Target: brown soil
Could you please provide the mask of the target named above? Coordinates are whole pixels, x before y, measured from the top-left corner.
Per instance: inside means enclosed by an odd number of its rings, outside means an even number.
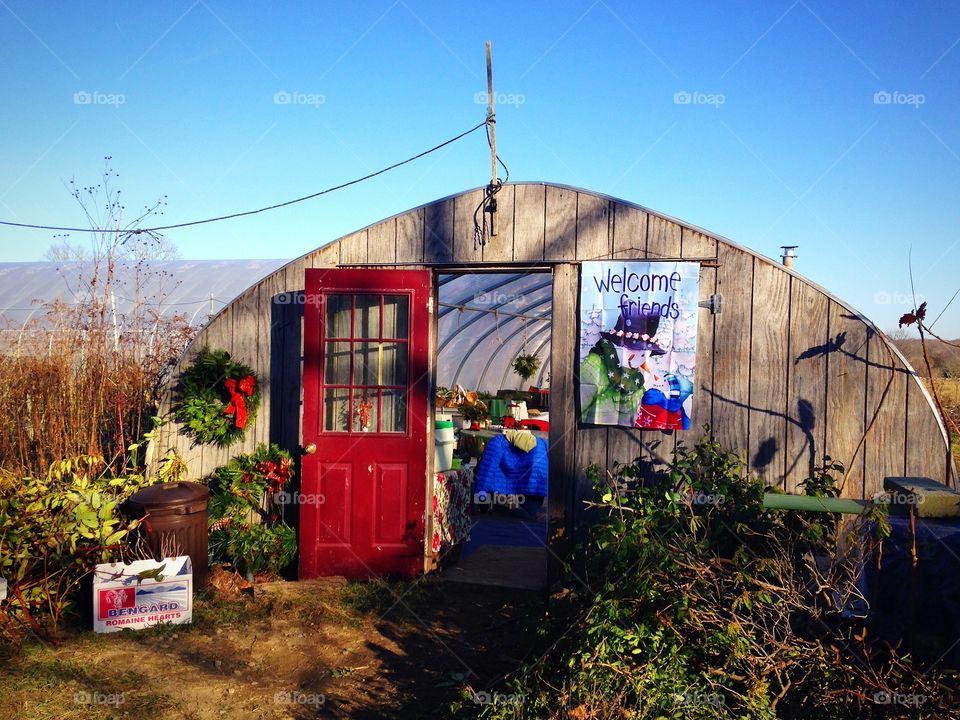
[[[534,639],[528,623],[543,613],[543,599],[534,593],[451,584],[424,579],[412,582],[348,584],[337,580],[258,584],[254,598],[201,597],[195,604],[194,625],[101,635],[81,631],[65,637],[57,648],[35,643],[7,662],[0,683],[0,718],[114,718],[147,716],[164,719],[219,720],[226,718],[434,718],[448,716],[450,703],[463,697],[465,689],[492,691],[501,687],[502,676],[517,666]],[[100,700],[99,704],[82,703],[87,697]]]

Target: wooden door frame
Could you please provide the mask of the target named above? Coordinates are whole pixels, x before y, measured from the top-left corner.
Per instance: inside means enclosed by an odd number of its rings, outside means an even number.
[[[548,451],[547,540],[546,546],[547,590],[559,579],[563,564],[569,558],[572,516],[571,512],[576,490],[576,473],[568,474],[573,467],[573,444],[565,437],[576,428],[573,401],[573,374],[564,379],[564,385],[569,384],[570,413],[558,423],[554,422],[556,367],[567,367],[572,372],[575,367],[577,309],[579,289],[579,261],[566,263],[532,263],[528,262],[487,264],[481,263],[433,264],[429,266],[432,271],[433,298],[430,310],[430,396],[429,401],[430,419],[435,418],[435,390],[437,386],[439,298],[439,279],[441,275],[498,274],[519,270],[552,275],[550,372],[551,378],[549,447]],[[435,481],[434,454],[434,426],[431,420],[427,425],[428,478],[425,503],[424,573],[438,570],[438,560],[431,548],[434,519],[432,505],[433,485]],[[556,314],[558,291],[567,303],[572,299],[573,336],[562,339],[558,346]],[[557,358],[564,353],[568,355],[566,362]],[[572,291],[570,276],[572,267]]]

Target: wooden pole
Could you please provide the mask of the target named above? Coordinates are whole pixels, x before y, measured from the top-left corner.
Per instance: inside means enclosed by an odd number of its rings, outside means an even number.
[[[487,81],[488,87],[488,115],[491,155],[491,189],[497,185],[497,164],[494,95],[492,65],[491,42],[487,40],[486,46]],[[498,231],[497,227],[496,198],[491,196],[489,208],[491,216],[491,235],[496,236]]]

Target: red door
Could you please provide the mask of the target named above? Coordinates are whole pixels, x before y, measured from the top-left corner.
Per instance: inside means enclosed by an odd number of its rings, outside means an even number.
[[[300,504],[300,579],[338,574],[349,578],[369,578],[388,574],[415,575],[423,570],[424,507],[426,484],[428,394],[429,306],[432,291],[430,271],[392,270],[315,270],[307,270],[305,282],[303,444],[315,443],[317,451],[303,458]]]

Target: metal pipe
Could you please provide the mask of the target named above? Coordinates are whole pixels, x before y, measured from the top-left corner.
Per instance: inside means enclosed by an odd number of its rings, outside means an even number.
[[[817,512],[826,512],[850,514],[861,514],[874,503],[869,500],[860,500],[779,493],[764,493],[763,508],[770,509],[795,510]]]

